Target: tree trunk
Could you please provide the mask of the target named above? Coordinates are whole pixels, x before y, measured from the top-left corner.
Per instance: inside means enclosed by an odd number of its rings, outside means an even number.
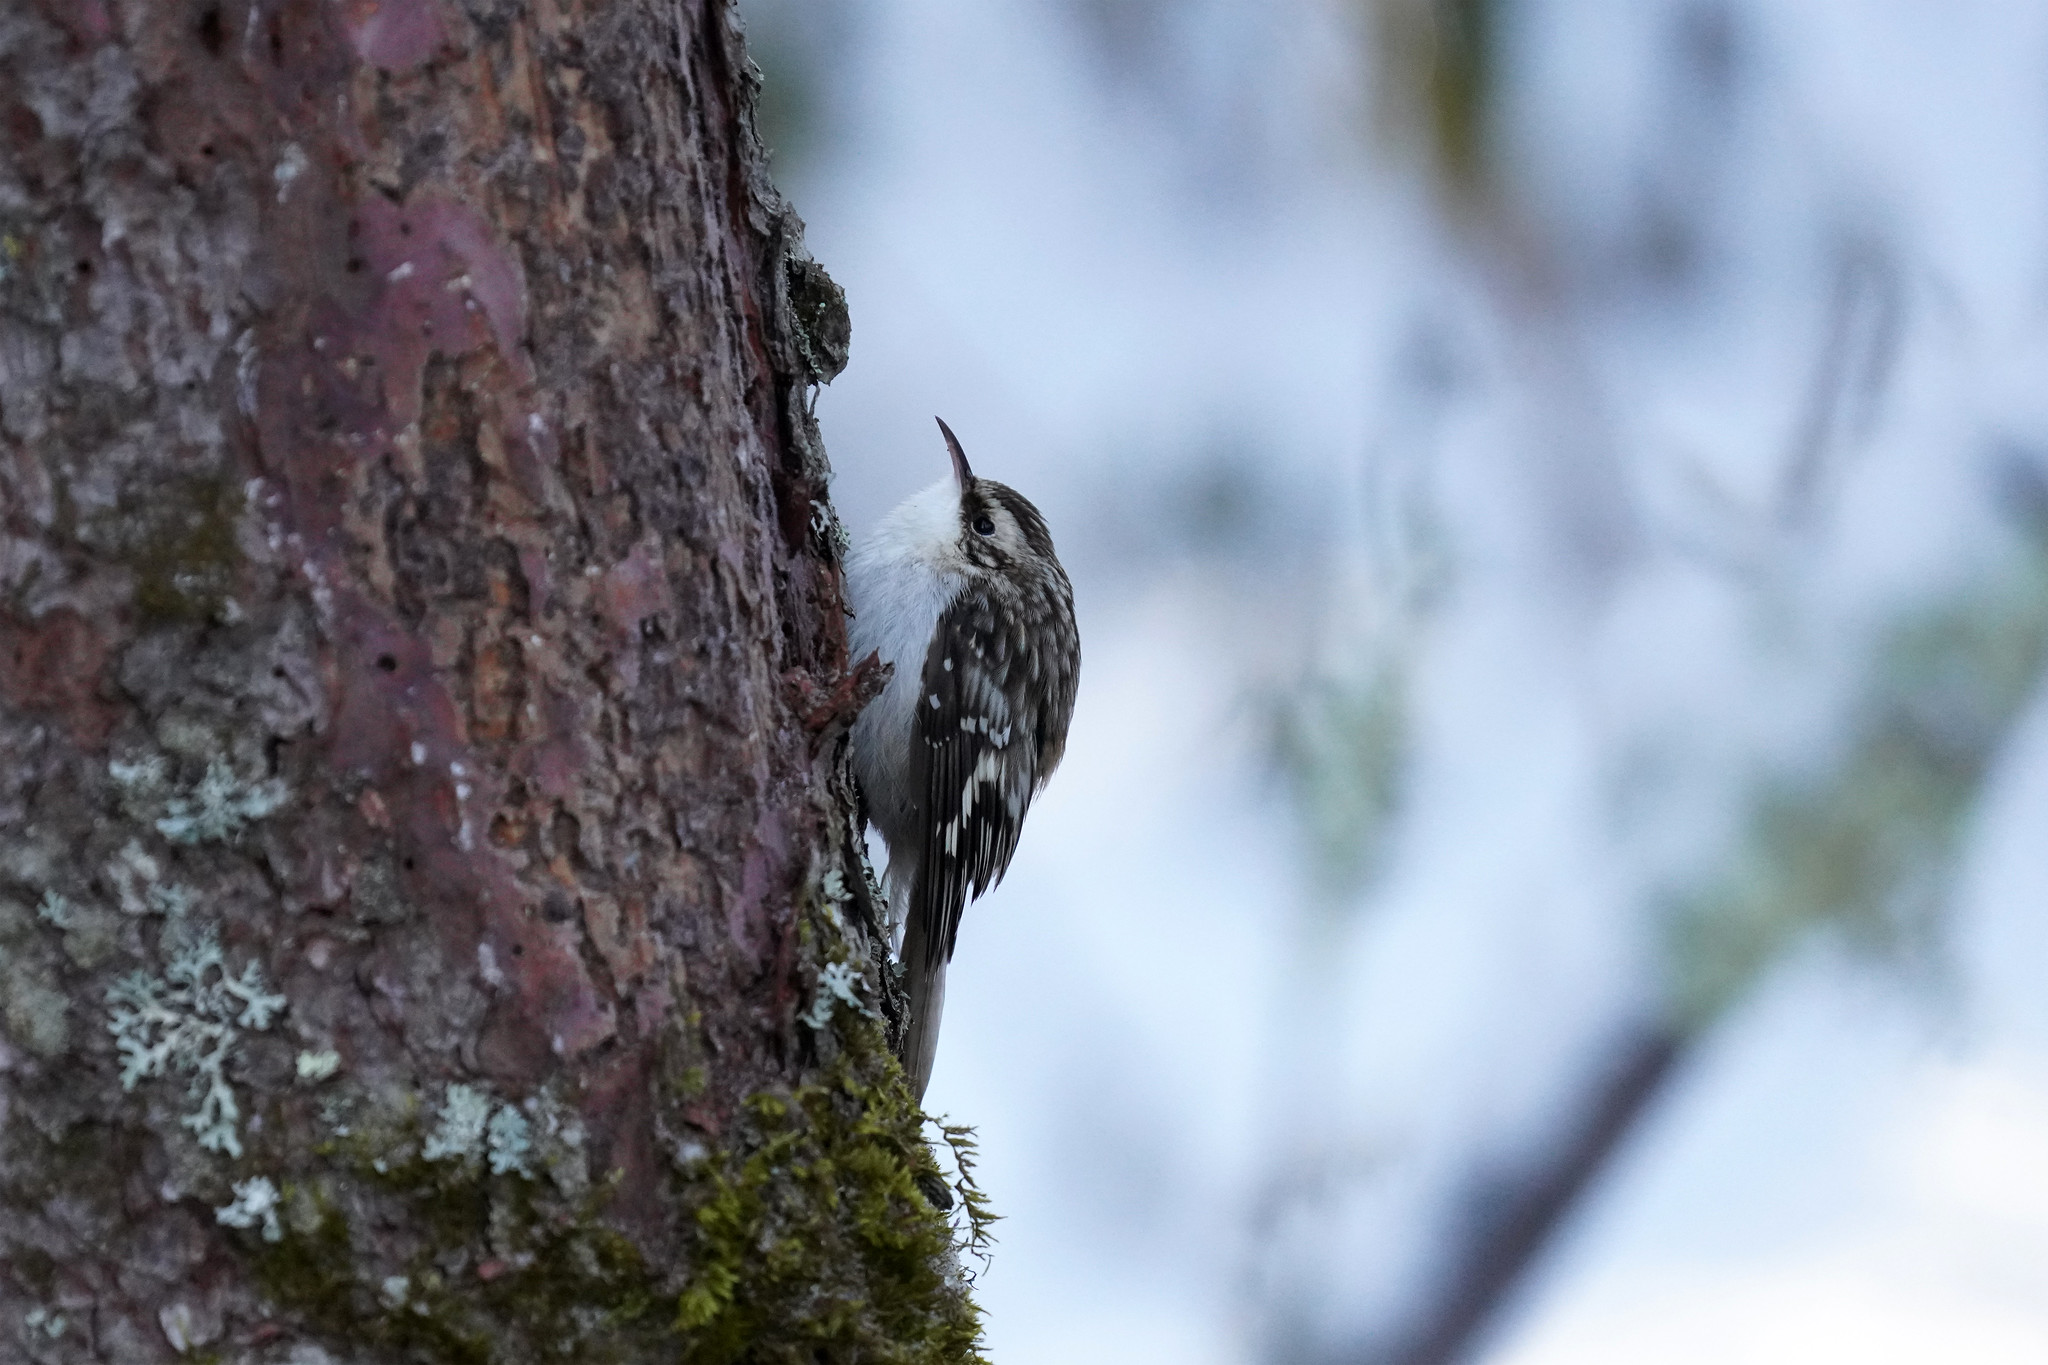
[[[0,1360],[931,1360],[971,1358],[976,1333],[931,1157],[883,1034],[865,874],[849,824],[842,731],[875,679],[848,668],[834,520],[808,395],[844,363],[845,308],[767,180],[738,24],[720,0],[15,0],[0,15],[0,1149]]]

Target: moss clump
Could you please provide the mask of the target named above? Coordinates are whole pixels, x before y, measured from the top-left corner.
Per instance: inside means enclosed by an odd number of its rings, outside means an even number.
[[[687,1247],[676,1263],[650,1266],[636,1245],[605,1221],[614,1186],[585,1187],[492,1170],[482,1158],[426,1160],[416,1111],[344,1131],[322,1151],[345,1169],[283,1193],[281,1235],[273,1242],[252,1231],[237,1235],[266,1295],[321,1336],[389,1358],[461,1363],[674,1361],[684,1365],[966,1364],[979,1361],[979,1317],[957,1261],[954,1230],[921,1190],[944,1180],[922,1137],[922,1121],[874,1021],[842,1010],[834,1021],[834,1056],[793,1092],[757,1094],[742,1107],[725,1148],[676,1168],[677,1195],[694,1206]]]
[[[241,488],[229,477],[196,476],[177,482],[146,506],[123,510],[135,528],[126,560],[137,573],[135,605],[143,621],[151,624],[212,619],[226,606],[242,556],[235,531],[245,505]]]
[[[372,1346],[395,1356],[476,1365],[499,1359],[599,1362],[641,1359],[672,1336],[658,1308],[666,1302],[634,1245],[598,1219],[598,1198],[569,1220],[543,1216],[518,1183],[471,1175],[449,1181],[433,1163],[415,1161],[375,1176],[390,1189],[407,1191],[423,1242],[399,1276],[366,1277],[344,1215],[326,1195],[286,1191],[303,1209],[274,1244],[252,1236],[245,1244],[263,1292],[330,1339]],[[494,1231],[512,1253],[474,1266],[463,1264],[465,1255],[492,1244]]]
[[[675,1325],[684,1337],[684,1365],[728,1365],[732,1362],[959,1362],[979,1360],[979,1315],[956,1271],[951,1227],[919,1190],[918,1177],[937,1178],[937,1167],[921,1138],[921,1118],[896,1069],[885,1065],[880,1028],[869,1020],[842,1016],[837,1025],[846,1045],[824,1077],[786,1096],[757,1095],[746,1105],[747,1136],[735,1143],[696,1216],[700,1237],[692,1283],[677,1302]]]

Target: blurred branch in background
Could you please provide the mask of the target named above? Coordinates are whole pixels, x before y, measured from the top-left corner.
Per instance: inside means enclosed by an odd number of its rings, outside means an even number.
[[[1363,676],[1343,679],[1326,677],[1306,684],[1276,705],[1272,745],[1301,823],[1318,906],[1330,911],[1353,904],[1380,868],[1400,796],[1406,756],[1406,677],[1401,655],[1391,650],[1366,666]]]
[[[1851,737],[1837,758],[1808,773],[1766,773],[1749,789],[1749,827],[1720,870],[1658,912],[1669,928],[1667,1012],[1617,1021],[1612,1040],[1542,1143],[1513,1160],[1492,1159],[1468,1176],[1441,1233],[1432,1287],[1362,1341],[1317,1343],[1302,1338],[1302,1311],[1282,1312],[1267,1352],[1272,1359],[1383,1365],[1442,1365],[1465,1358],[1706,1031],[1743,998],[1770,966],[1819,931],[1833,931],[1849,948],[1889,961],[1924,959],[1935,948],[1967,818],[2048,660],[2048,492],[2035,463],[2008,456],[2006,503],[2024,519],[2003,570],[1905,621],[1878,646],[1849,714]],[[1274,740],[1303,822],[1317,906],[1343,906],[1369,884],[1394,827],[1406,754],[1400,668],[1388,663],[1354,691],[1318,682],[1285,711]],[[1329,1142],[1351,1160],[1293,1158],[1275,1171],[1254,1219],[1254,1236],[1274,1237],[1288,1207],[1332,1202],[1334,1190],[1374,1174],[1357,1143]],[[1326,965],[1333,953],[1327,922],[1310,924],[1306,955]],[[1331,990],[1326,970],[1309,970],[1296,983],[1311,990]]]
[[[1416,1303],[1409,1320],[1390,1324],[1384,1339],[1319,1354],[1318,1360],[1375,1365],[1445,1365],[1466,1356],[1671,1077],[1686,1054],[1690,1039],[1670,1024],[1646,1020],[1623,1030],[1602,1070],[1564,1116],[1564,1127],[1539,1154],[1522,1164],[1481,1171],[1470,1179],[1458,1216],[1448,1224],[1442,1269],[1431,1295]]]
[[[1771,764],[1730,793],[1748,812],[1731,821],[1739,836],[1706,874],[1640,905],[1641,916],[1663,927],[1668,983],[1661,1008],[1623,1007],[1579,1079],[1558,1085],[1558,1112],[1538,1140],[1502,1134],[1478,1144],[1439,1221],[1424,1285],[1384,1312],[1300,1303],[1299,1285],[1269,1287],[1265,1352],[1270,1360],[1355,1365],[1447,1365],[1468,1356],[1703,1037],[1787,954],[1823,930],[1873,961],[1927,961],[1935,952],[1967,819],[2048,656],[2048,535],[2036,519],[2002,565],[1942,602],[1920,608],[1880,638],[1839,708],[1833,754],[1806,764]],[[1551,428],[1523,432],[1532,475],[1551,492],[1541,511],[1567,552],[1564,578],[1587,621],[1656,548],[1632,542],[1633,495],[1606,416],[1632,399],[1600,383],[1582,351],[1580,314],[1592,301],[1503,166],[1501,115],[1508,0],[1377,0],[1375,69],[1382,116],[1422,154],[1457,262],[1482,284],[1517,363],[1514,377]],[[1671,528],[1673,548],[1703,548],[1760,615],[1800,609],[1802,553],[1823,539],[1846,461],[1874,427],[1906,325],[1898,271],[1884,245],[1864,231],[1840,236],[1822,332],[1773,487],[1747,507],[1695,466],[1698,502]],[[1323,906],[1353,904],[1369,884],[1398,823],[1407,667],[1383,660],[1346,687],[1314,682],[1284,712],[1274,740],[1309,848],[1313,898]],[[1672,55],[1724,90],[1740,44],[1725,5],[1683,7]],[[1334,1203],[1337,1183],[1374,1179],[1374,1170],[1281,1162],[1253,1233],[1274,1240],[1288,1199]],[[1706,205],[1670,194],[1645,203],[1646,234],[1698,244]],[[2044,502],[2037,468],[2009,461],[2027,495],[2005,500],[2025,510]],[[1301,974],[1311,989],[1342,990],[1327,965]],[[1328,1133],[1308,1144],[1348,1152],[1360,1144]],[[1333,952],[1326,937],[1311,933],[1310,957]],[[1308,1323],[1365,1323],[1333,1335]]]
[[[1406,152],[1430,189],[1444,245],[1496,315],[1498,333],[1529,409],[1525,417],[1528,492],[1544,504],[1537,524],[1547,533],[1558,588],[1566,601],[1583,612],[1595,612],[1642,547],[1634,485],[1624,474],[1616,432],[1587,346],[1572,270],[1526,199],[1526,171],[1514,164],[1506,131],[1507,40],[1520,16],[1512,0],[1365,0],[1370,15],[1368,69],[1380,131],[1388,147]]]
[[[1669,913],[1675,1015],[1690,1030],[1719,1018],[1773,962],[1815,927],[1832,928],[1854,947],[1889,960],[1923,959],[1935,950],[1960,833],[2020,710],[2039,685],[2048,639],[2048,567],[2043,564],[2043,526],[2027,526],[2032,539],[2003,573],[1899,626],[1879,649],[1854,712],[1854,739],[1838,762],[1815,774],[1768,776],[1751,795],[1747,834],[1723,871],[1676,900]]]
[[[1904,302],[1896,265],[1882,243],[1867,233],[1848,232],[1837,247],[1826,330],[1777,489],[1776,528],[1786,536],[1817,533],[1828,500],[1837,489],[1842,461],[1869,433],[1897,361],[1904,325]]]
[[[1376,109],[1383,131],[1413,144],[1454,207],[1484,214],[1496,186],[1492,129],[1498,85],[1497,60],[1502,6],[1498,0],[1370,0],[1374,22],[1370,27],[1371,63],[1377,78]]]
[[[1668,543],[1712,569],[1758,585],[1788,570],[1787,556],[1814,545],[1828,531],[1830,510],[1843,482],[1849,460],[1874,429],[1903,344],[1906,308],[1898,265],[1886,245],[1869,232],[1840,231],[1831,246],[1832,274],[1823,329],[1774,484],[1759,500],[1748,501],[1724,485],[1694,452],[1678,460],[1678,492],[1655,528]]]
[[[2048,661],[2048,525],[2031,520],[2005,571],[1906,623],[1879,649],[1854,712],[1855,737],[1838,761],[1806,777],[1768,776],[1752,791],[1750,829],[1721,873],[1668,909],[1672,987],[1667,1016],[1621,1021],[1602,1063],[1546,1144],[1523,1160],[1478,1171],[1466,1182],[1460,1217],[1448,1224],[1433,1291],[1367,1341],[1336,1345],[1306,1358],[1357,1365],[1444,1365],[1464,1359],[1708,1028],[1735,1006],[1770,966],[1818,931],[1831,930],[1851,947],[1892,960],[1933,948],[1970,811]],[[2016,464],[2010,477],[2032,490],[2042,489],[2037,467]],[[2037,517],[2048,496],[2038,491],[2015,503]]]

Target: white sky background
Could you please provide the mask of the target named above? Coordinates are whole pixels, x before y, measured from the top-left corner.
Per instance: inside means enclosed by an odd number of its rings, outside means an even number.
[[[1367,136],[1356,27],[1341,5],[1217,0],[1166,7],[1149,66],[1119,76],[1070,4],[851,0],[829,22],[796,0],[761,12],[763,39],[806,25],[831,74],[818,153],[777,172],[853,309],[853,364],[819,400],[841,510],[855,534],[946,467],[930,416],[952,423],[981,473],[1016,484],[1046,511],[1077,585],[1086,662],[1069,759],[1033,816],[1008,882],[967,914],[929,1107],[978,1126],[1002,1243],[980,1290],[999,1362],[1238,1361],[1257,1357],[1280,1280],[1321,1325],[1370,1322],[1416,1283],[1452,1177],[1543,1122],[1615,1017],[1656,990],[1645,893],[1723,839],[1762,756],[1826,750],[1829,712],[1873,625],[1997,562],[1984,456],[1999,439],[2048,449],[2048,5],[1788,0],[1733,6],[1740,58],[1726,116],[1687,121],[1662,64],[1676,0],[1532,0],[1518,9],[1511,153],[1580,302],[1571,325],[1642,518],[1642,548],[1590,607],[1559,571],[1527,385],[1496,313],[1387,142]],[[2048,712],[2036,704],[1974,823],[1947,967],[1907,985],[1818,946],[1786,963],[1723,1025],[1624,1155],[1488,1349],[1499,1363],[2048,1361]],[[1389,875],[1311,969],[1344,988],[1327,1036],[1303,1037],[1303,885],[1289,811],[1266,773],[1256,699],[1320,661],[1350,657],[1387,613],[1389,552],[1374,497],[1417,488],[1430,500],[1456,586],[1413,638],[1415,775]],[[1697,515],[1700,474],[1741,500],[1760,497],[1787,442],[1824,320],[1832,242],[1870,238],[1897,264],[1905,330],[1891,384],[1785,608],[1801,626],[1775,638],[1749,595],[1669,544]],[[1693,289],[1658,292],[1624,270],[1641,194],[1661,174],[1695,197],[1707,254]],[[1259,1193],[1279,1164],[1313,1159],[1342,1179],[1256,1260],[1248,1235]],[[1643,755],[1683,773],[1643,798],[1627,776]]]

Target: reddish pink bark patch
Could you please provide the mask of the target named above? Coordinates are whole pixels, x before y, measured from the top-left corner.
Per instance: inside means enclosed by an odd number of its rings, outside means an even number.
[[[41,7],[47,15],[66,29],[81,47],[98,47],[112,36],[113,28],[111,14],[104,0],[45,0]]]
[[[673,611],[673,598],[659,543],[650,538],[637,543],[628,555],[604,575],[601,593],[602,608],[620,641],[630,641],[637,636],[642,623],[648,618]]]
[[[778,812],[765,806],[754,828],[752,840],[744,860],[739,894],[727,900],[728,928],[734,942],[758,964],[766,960],[771,944],[771,928],[766,908],[772,899],[779,899],[790,883],[788,837]]]
[[[117,718],[117,710],[101,701],[98,694],[108,649],[86,618],[68,609],[58,609],[33,622],[0,614],[0,695],[19,708],[50,712],[61,719],[80,747],[96,750],[103,745]]]
[[[416,68],[434,57],[449,40],[448,30],[434,0],[346,0],[340,7],[342,24],[358,57],[367,64],[392,72],[403,72]]]
[[[574,932],[549,925],[529,912],[533,895],[521,885],[483,834],[487,811],[496,807],[503,778],[484,770],[463,738],[459,711],[421,643],[388,619],[375,605],[348,590],[334,593],[338,702],[331,743],[335,768],[373,783],[408,859],[408,892],[435,918],[450,961],[475,969],[501,998],[488,1029],[489,1045],[479,1050],[499,1074],[528,1083],[545,1074],[551,1057],[575,1057],[616,1033],[616,1019],[589,979]]]
[[[631,1228],[651,1238],[660,1234],[663,1164],[653,1141],[653,1118],[649,1101],[650,1061],[644,1052],[621,1056],[591,1078],[583,1110],[592,1122],[591,1145],[596,1164],[618,1181],[618,1192],[612,1206],[613,1213]]]
[[[579,775],[587,757],[587,747],[583,741],[584,723],[581,706],[576,699],[549,688],[545,690],[540,707],[544,724],[543,737],[523,745],[512,761],[512,769],[531,783],[537,791],[552,799],[565,799],[575,791]]]
[[[355,350],[375,356],[384,379],[384,400],[399,428],[418,419],[420,408],[419,376],[430,354],[459,355],[492,343],[523,384],[532,376],[520,344],[524,329],[522,280],[510,257],[499,248],[482,216],[467,206],[426,196],[400,206],[372,194],[357,204],[354,221],[357,249],[379,287],[374,301],[359,321]],[[530,438],[524,424],[508,423],[505,440],[525,445]]]

